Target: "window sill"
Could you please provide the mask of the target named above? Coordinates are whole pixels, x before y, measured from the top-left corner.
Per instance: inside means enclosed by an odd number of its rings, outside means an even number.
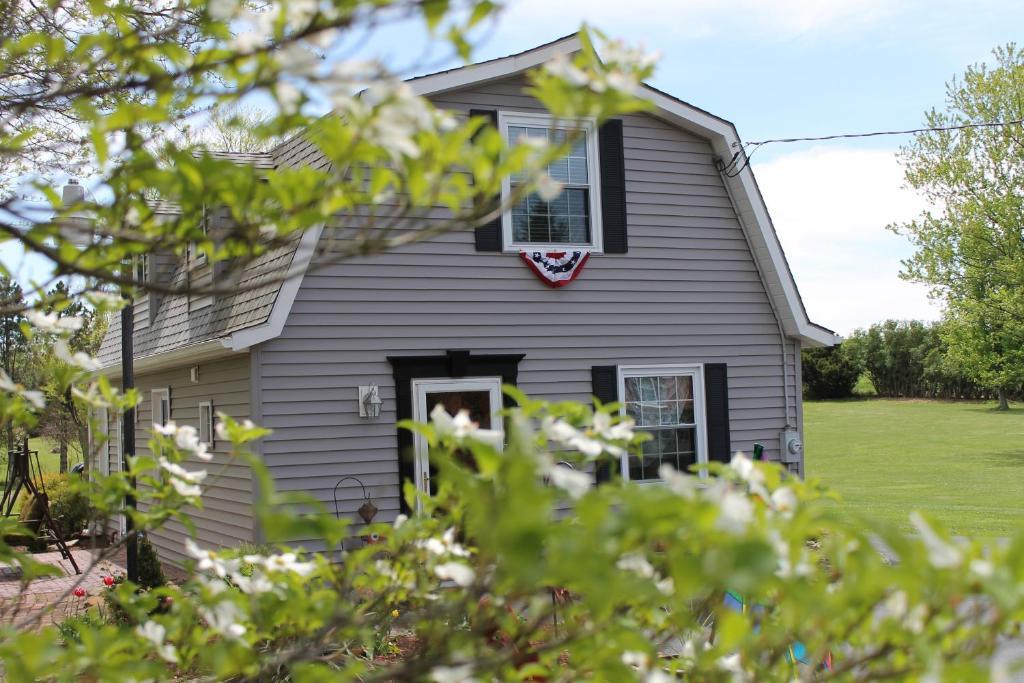
[[[516,253],[537,251],[548,252],[554,252],[563,251],[567,252],[576,251],[587,251],[592,255],[602,255],[603,251],[591,245],[546,244],[524,244],[522,245],[508,245],[503,248],[503,253]]]

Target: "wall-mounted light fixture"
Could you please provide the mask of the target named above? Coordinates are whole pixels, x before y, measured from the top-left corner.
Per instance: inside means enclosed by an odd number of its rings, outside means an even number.
[[[199,383],[200,379],[199,365],[190,367],[190,381],[193,383]]]
[[[379,395],[379,389],[377,385],[362,385],[358,387],[359,409],[359,413],[360,417],[369,418],[376,418],[380,416],[382,401]]]

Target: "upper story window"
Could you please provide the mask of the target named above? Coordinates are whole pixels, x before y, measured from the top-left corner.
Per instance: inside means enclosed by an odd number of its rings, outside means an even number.
[[[133,277],[136,283],[148,283],[150,272],[150,261],[148,253],[133,257]]]
[[[549,164],[546,171],[551,178],[563,184],[564,190],[551,201],[545,201],[534,191],[505,211],[502,219],[503,243],[507,249],[540,248],[563,249],[573,247],[598,251],[602,250],[601,213],[597,135],[592,122],[583,122],[579,127],[562,124],[548,115],[499,112],[499,126],[510,145],[523,138],[536,138],[556,143],[572,140],[571,149],[567,155]],[[503,182],[503,200],[511,197],[524,178],[516,173]]]
[[[619,394],[622,398],[623,411],[635,420],[637,430],[650,434],[652,438],[642,444],[642,454],[637,456],[630,454],[622,457],[622,478],[637,481],[660,480],[659,469],[665,463],[685,473],[692,464],[707,462],[703,377],[702,366],[675,366],[620,366],[619,371]]]

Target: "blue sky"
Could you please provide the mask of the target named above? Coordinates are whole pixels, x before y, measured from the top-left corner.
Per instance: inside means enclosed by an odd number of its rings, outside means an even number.
[[[744,140],[911,128],[921,125],[925,109],[942,106],[946,82],[970,63],[988,60],[992,47],[1017,39],[1024,24],[1024,2],[1004,0],[610,0],[509,0],[507,9],[473,58],[485,59],[521,51],[573,32],[585,21],[613,36],[663,53],[653,85],[735,123]],[[911,254],[906,241],[884,229],[888,223],[910,219],[926,206],[903,187],[902,174],[894,155],[905,136],[861,140],[767,146],[755,154],[753,167],[812,319],[841,333],[887,318],[936,318],[941,311],[928,300],[924,287],[899,280],[900,259]],[[424,50],[430,50],[429,68],[413,69],[417,73],[454,65],[430,43],[419,26],[405,24],[383,30],[359,50],[358,57],[382,56],[395,67],[423,63]],[[7,248],[0,255],[8,264],[15,260]]]

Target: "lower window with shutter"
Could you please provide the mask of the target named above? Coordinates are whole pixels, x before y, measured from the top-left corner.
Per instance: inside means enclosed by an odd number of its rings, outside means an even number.
[[[642,444],[642,454],[624,456],[622,463],[622,476],[633,481],[655,481],[660,479],[659,470],[664,464],[685,472],[694,464],[707,462],[707,440],[703,367],[698,365],[661,366],[620,366],[618,376],[618,393],[624,414],[633,418],[639,431],[649,434],[651,438]]]

